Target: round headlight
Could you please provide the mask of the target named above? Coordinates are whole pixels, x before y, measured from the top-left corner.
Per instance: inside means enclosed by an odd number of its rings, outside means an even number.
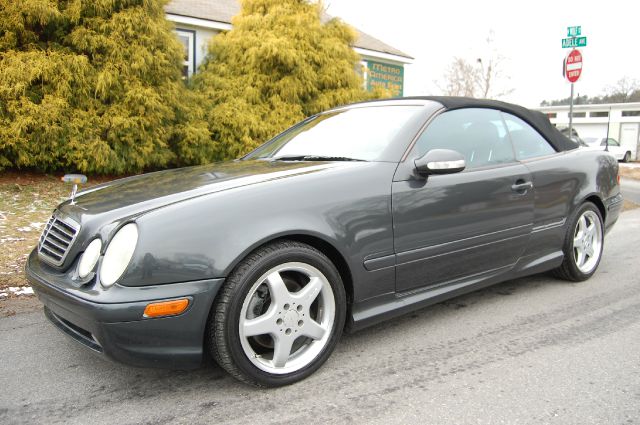
[[[114,236],[108,245],[102,262],[100,268],[100,281],[104,287],[110,287],[119,279],[124,272],[130,261],[134,252],[137,243],[138,235],[138,230],[136,224],[131,223],[122,227]]]
[[[94,268],[99,258],[102,246],[101,240],[98,238],[92,241],[88,246],[82,255],[78,267],[78,273],[81,278],[86,277]]]

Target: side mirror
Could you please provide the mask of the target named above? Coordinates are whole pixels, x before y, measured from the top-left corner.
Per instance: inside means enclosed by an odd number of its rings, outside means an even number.
[[[456,151],[447,149],[434,149],[429,151],[424,155],[414,161],[416,173],[425,176],[431,174],[448,174],[460,172],[465,169],[466,163],[463,155]]]

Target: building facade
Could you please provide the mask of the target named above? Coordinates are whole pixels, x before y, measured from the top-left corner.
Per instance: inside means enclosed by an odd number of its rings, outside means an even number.
[[[632,158],[640,160],[640,103],[617,103],[614,104],[574,105],[573,109],[572,124],[581,138],[592,137],[610,137],[618,140],[623,147],[632,152]],[[569,127],[569,105],[541,107],[536,109],[546,114],[556,127]]]
[[[223,31],[227,31],[232,28],[231,19],[240,12],[240,6],[237,0],[172,0],[165,8],[167,19],[173,22],[176,28],[176,32],[185,49],[184,75],[187,77],[195,73],[207,54],[207,46],[212,37]],[[370,90],[377,86],[387,88],[396,96],[402,96],[404,87],[404,65],[412,62],[413,58],[405,53],[371,36],[356,29],[358,37],[353,49],[362,57],[363,75],[366,87]],[[332,18],[325,14],[321,19],[328,20]]]

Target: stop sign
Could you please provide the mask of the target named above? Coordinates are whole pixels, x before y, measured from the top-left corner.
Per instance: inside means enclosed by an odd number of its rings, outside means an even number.
[[[581,75],[582,69],[582,55],[580,51],[574,48],[569,54],[565,60],[565,66],[564,72],[565,76],[569,82],[573,83],[577,81]]]

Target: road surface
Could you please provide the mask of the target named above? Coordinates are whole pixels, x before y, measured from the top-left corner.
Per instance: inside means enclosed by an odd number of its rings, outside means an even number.
[[[640,204],[640,180],[628,179],[623,178],[621,181],[621,192],[624,198],[628,200],[637,204]]]
[[[136,424],[201,423],[279,424],[358,423],[389,424],[421,423],[444,424],[640,424],[640,416],[640,232],[640,209],[626,212],[606,240],[605,253],[598,273],[589,281],[573,285],[544,275],[507,282],[344,337],[333,356],[317,374],[298,384],[274,390],[258,390],[237,382],[213,365],[190,372],[137,369],[104,361],[66,338],[46,322],[40,311],[21,313],[0,320],[0,391],[0,423]]]

